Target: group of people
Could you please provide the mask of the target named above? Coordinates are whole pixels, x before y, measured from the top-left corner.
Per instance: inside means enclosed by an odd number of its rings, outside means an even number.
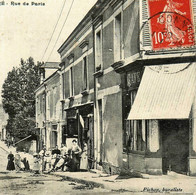
[[[29,171],[30,169],[29,162],[26,156],[25,157],[25,153],[24,151],[23,155],[20,155],[17,151],[15,155],[10,152],[8,155],[8,159],[7,170],[11,171],[16,170],[16,172],[23,171]]]
[[[72,145],[69,149],[66,145],[62,144],[61,148],[59,149],[57,145],[56,148],[52,150],[46,150],[46,149],[45,145],[43,148],[39,153],[40,154],[35,153],[34,156],[34,166],[33,170],[37,173],[42,172],[48,172],[48,173],[59,170],[66,171],[75,171],[84,170],[82,171],[88,170],[87,146],[87,145],[88,144],[84,143],[83,150],[78,146],[77,142],[78,141],[74,139],[72,142]]]
[[[77,143],[77,141],[75,138],[72,142],[72,145],[69,149],[66,145],[62,144],[60,150],[57,145],[56,148],[52,150],[47,150],[45,144],[42,150],[38,153],[34,153],[33,156],[33,162],[32,169],[31,169],[35,174],[39,174],[41,172],[46,172],[48,173],[59,170],[66,171],[70,171],[74,172],[79,170],[84,171],[88,170],[88,163],[87,148],[87,144],[83,142],[83,149],[81,149]],[[10,152],[9,156],[8,154],[8,159],[7,170],[16,170],[17,172],[22,171],[29,171],[30,169],[29,162],[26,156],[25,155],[21,156],[17,151],[15,155]]]

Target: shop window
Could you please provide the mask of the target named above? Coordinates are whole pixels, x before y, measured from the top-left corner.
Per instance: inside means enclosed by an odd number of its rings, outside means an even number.
[[[66,144],[66,141],[67,129],[66,125],[63,125],[62,128],[62,144]]]
[[[121,14],[120,14],[116,16],[115,19],[114,37],[114,60],[115,62],[120,60],[121,58],[121,38],[122,40],[121,36],[122,32],[121,34],[121,23],[122,25],[121,18]]]
[[[125,148],[131,151],[144,151],[146,148],[147,143],[146,140],[146,134],[148,125],[147,121],[143,120],[125,120],[125,124],[124,141],[124,148]],[[133,104],[137,93],[137,89],[134,90],[130,91],[128,94],[127,100],[128,104],[127,105],[128,109],[127,110],[127,114],[126,119]]]
[[[78,132],[77,121],[76,119],[68,119],[67,124],[67,134],[66,132],[67,136],[68,137],[77,137],[78,136]]]
[[[55,131],[51,131],[51,148],[55,148],[57,144],[57,132]]]
[[[126,148],[127,148],[131,151],[145,151],[147,144],[146,140],[147,128],[148,126],[146,125],[147,121],[143,120],[127,120],[126,123],[127,123],[126,128],[127,133],[126,138]]]

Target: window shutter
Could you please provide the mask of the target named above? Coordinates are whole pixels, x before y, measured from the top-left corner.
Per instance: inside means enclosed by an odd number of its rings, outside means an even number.
[[[140,27],[141,31],[140,34],[141,40],[140,38],[141,42],[141,49],[144,50],[151,50],[151,43],[150,28],[148,19],[149,17],[148,11],[147,0],[140,0],[140,15],[141,21],[140,19],[141,23]]]
[[[194,26],[194,31],[196,35],[196,0],[192,0],[193,16]],[[194,38],[196,39],[196,37]],[[196,40],[195,40],[195,41],[196,41]]]

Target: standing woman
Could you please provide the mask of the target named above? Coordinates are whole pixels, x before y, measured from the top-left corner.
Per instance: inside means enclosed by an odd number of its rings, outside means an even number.
[[[80,147],[78,145],[76,140],[75,139],[72,141],[71,154],[72,161],[71,166],[71,171],[77,171],[79,169],[80,159],[80,154],[82,151]]]
[[[14,170],[15,170],[14,160],[14,156],[10,150],[10,153],[7,158],[8,158],[7,170],[11,170],[9,171]]]
[[[87,150],[88,152],[87,143],[84,143],[83,151],[82,151],[80,163],[80,170],[85,171],[89,170],[88,169],[88,157]]]
[[[33,154],[34,159],[34,163],[33,170],[34,174],[39,174],[40,172],[40,162],[39,155],[36,153]]]
[[[18,154],[18,150],[15,155],[15,168],[18,173],[21,169],[21,157],[19,153]]]

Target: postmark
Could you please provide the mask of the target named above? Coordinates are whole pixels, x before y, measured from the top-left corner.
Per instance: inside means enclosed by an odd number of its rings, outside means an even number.
[[[158,50],[169,49],[185,47],[186,48],[191,47],[195,45],[194,30],[192,8],[191,0],[185,0],[187,1],[181,0],[147,0],[148,4],[149,17],[148,21],[150,25],[151,38],[152,50]]]

